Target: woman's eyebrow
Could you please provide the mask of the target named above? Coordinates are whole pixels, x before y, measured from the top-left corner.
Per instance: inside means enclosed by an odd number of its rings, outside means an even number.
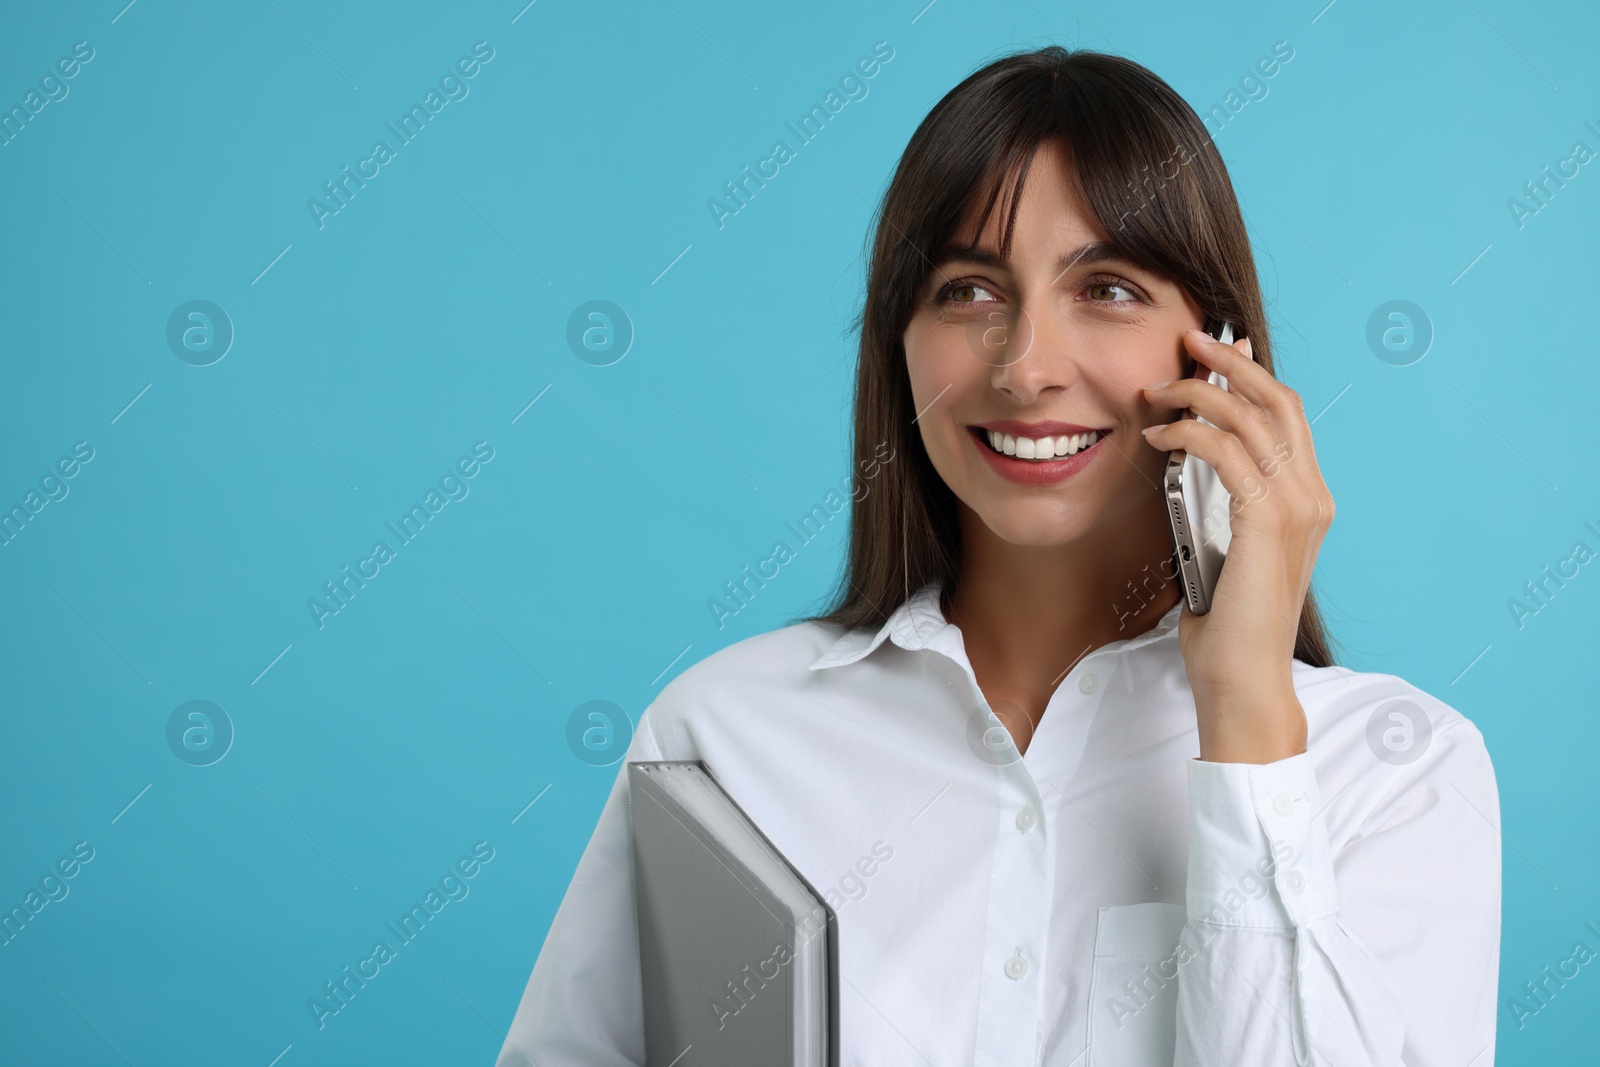
[[[1057,278],[1076,265],[1116,262],[1133,266],[1133,261],[1115,244],[1103,241],[1092,241],[1059,256],[1056,263]],[[941,265],[953,260],[967,261],[1002,269],[1009,269],[1010,263],[991,249],[975,246],[952,246],[942,248],[934,258],[935,263]]]

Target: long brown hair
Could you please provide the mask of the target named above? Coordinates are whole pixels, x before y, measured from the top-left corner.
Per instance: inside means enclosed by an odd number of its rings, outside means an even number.
[[[1126,258],[1182,286],[1205,312],[1207,329],[1225,320],[1250,339],[1255,360],[1275,374],[1269,332],[1248,236],[1225,165],[1195,111],[1163,79],[1129,59],[1093,51],[1051,47],[1006,56],[972,73],[937,104],[914,132],[879,206],[870,240],[866,298],[851,326],[860,334],[852,447],[861,486],[851,516],[847,566],[825,612],[798,620],[835,623],[847,629],[880,625],[924,583],[940,578],[947,598],[960,579],[960,532],[954,495],[932,465],[913,422],[914,408],[903,337],[936,250],[945,247],[979,195],[988,194],[977,226],[980,233],[1000,197],[1005,175],[1014,174],[999,254],[1008,255],[1027,168],[1041,143],[1058,139],[1069,146],[1083,197]],[[1298,625],[1295,657],[1315,667],[1334,664],[1330,638],[1309,588]]]

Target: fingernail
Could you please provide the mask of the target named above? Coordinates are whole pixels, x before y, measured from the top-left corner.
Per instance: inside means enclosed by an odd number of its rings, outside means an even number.
[[[1156,424],[1142,429],[1141,433],[1148,435],[1164,428],[1167,424]]]
[[[1166,380],[1153,383],[1145,387],[1149,390],[1156,390],[1171,384],[1171,380]]]

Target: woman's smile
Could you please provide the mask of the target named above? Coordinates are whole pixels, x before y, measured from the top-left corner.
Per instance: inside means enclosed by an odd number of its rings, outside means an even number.
[[[981,425],[968,426],[968,431],[976,447],[997,474],[1012,481],[1029,485],[1052,484],[1069,478],[1085,467],[1104,450],[1101,446],[1112,430],[1096,429],[1058,422],[1022,423],[1011,420],[999,420]]]

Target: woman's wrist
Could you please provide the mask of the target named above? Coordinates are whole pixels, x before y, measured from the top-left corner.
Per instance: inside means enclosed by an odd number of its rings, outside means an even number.
[[[1270,763],[1305,752],[1307,748],[1307,725],[1305,713],[1292,686],[1277,685],[1248,692],[1195,694],[1201,759],[1209,762]]]

